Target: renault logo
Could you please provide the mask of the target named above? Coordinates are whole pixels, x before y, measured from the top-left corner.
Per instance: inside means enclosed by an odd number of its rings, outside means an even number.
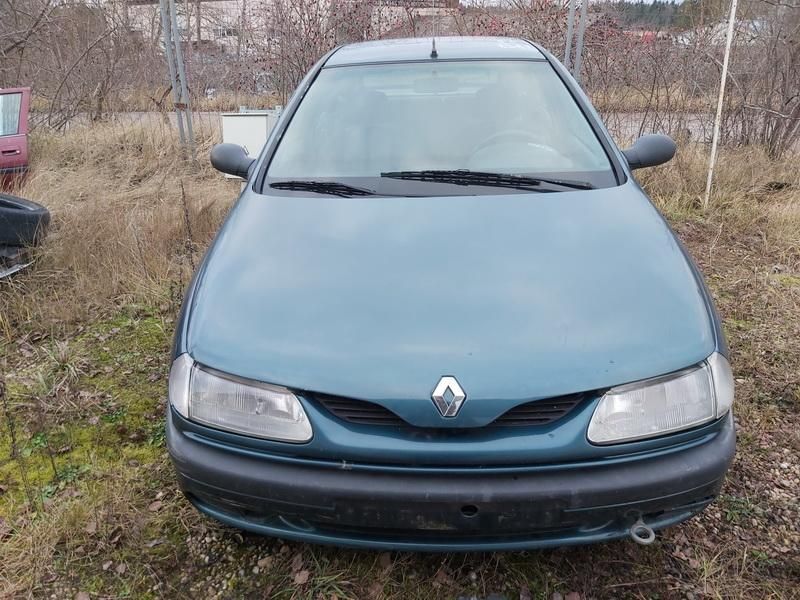
[[[443,417],[451,418],[456,416],[467,396],[455,378],[451,376],[445,376],[440,379],[432,394],[432,398],[438,410]]]

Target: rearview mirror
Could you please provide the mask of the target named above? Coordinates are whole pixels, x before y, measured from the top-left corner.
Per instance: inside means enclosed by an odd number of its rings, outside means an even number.
[[[229,143],[222,143],[214,146],[211,151],[210,156],[210,162],[214,168],[224,173],[246,179],[249,177],[250,169],[255,163],[255,159],[249,157],[244,148],[238,145]]]
[[[414,91],[418,93],[427,94],[443,93],[452,92],[458,90],[460,82],[456,77],[442,77],[427,77],[414,80]]]
[[[623,154],[627,160],[631,169],[635,169],[655,166],[663,164],[672,159],[676,151],[676,143],[668,136],[660,134],[649,134],[641,137],[629,148],[623,151]]]

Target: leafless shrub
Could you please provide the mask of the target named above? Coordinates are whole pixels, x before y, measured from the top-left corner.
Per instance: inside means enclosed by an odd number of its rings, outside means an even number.
[[[677,137],[709,141],[721,72],[726,15],[724,6],[711,17],[703,12],[696,19],[651,31],[625,32],[612,22],[596,19],[587,30],[585,86],[619,137],[626,139],[648,131],[664,131]],[[771,0],[753,0],[741,4],[736,25],[722,131],[724,145],[762,145],[771,157],[779,157],[795,149],[800,133],[800,49],[797,41],[800,31],[800,3],[795,0],[775,3]]]
[[[51,0],[8,0],[0,5],[0,86],[30,85],[35,89],[35,123],[42,122],[53,128],[61,129],[77,116],[85,114],[92,119],[100,119],[129,93],[133,86],[152,87],[161,80],[162,62],[158,48],[144,43],[139,34],[129,29],[123,13],[118,12],[119,3],[108,3],[98,0],[64,3]]]
[[[793,0],[779,1],[765,0],[760,3],[759,20],[755,22],[748,38],[736,48],[735,65],[731,78],[732,90],[729,98],[725,129],[729,140],[736,143],[763,145],[771,156],[779,157],[794,147],[800,139],[800,2]]]
[[[262,107],[285,102],[309,67],[329,50],[344,42],[406,36],[480,35],[521,36],[541,43],[558,57],[564,56],[568,0],[477,0],[461,3],[449,0],[232,0],[223,3],[177,2],[191,97],[202,110],[231,110],[241,104]],[[131,5],[93,0],[63,3],[52,0],[7,0],[0,5],[0,85],[34,85],[36,120],[61,129],[78,118],[101,119],[110,112],[125,110],[165,112],[171,108],[156,5]],[[710,139],[724,43],[727,2],[700,0],[673,9],[673,18],[648,28],[621,21],[619,2],[590,3],[584,46],[581,81],[621,143],[648,131],[662,131],[679,138],[706,142]],[[771,157],[779,157],[796,148],[800,133],[800,0],[741,0],[722,130],[723,145],[763,145]]]

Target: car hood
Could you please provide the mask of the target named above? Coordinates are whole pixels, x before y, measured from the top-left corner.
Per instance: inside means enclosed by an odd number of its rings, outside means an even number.
[[[296,389],[370,400],[390,408],[414,424],[425,425],[439,414],[431,410],[431,393],[442,375],[456,376],[467,395],[459,424],[482,425],[522,401],[604,388],[678,370],[706,358],[715,348],[714,326],[701,284],[668,226],[635,183],[613,188],[572,192],[421,198],[357,198],[266,196],[247,191],[237,203],[204,262],[187,311],[188,322],[176,348],[204,364],[229,373]]]

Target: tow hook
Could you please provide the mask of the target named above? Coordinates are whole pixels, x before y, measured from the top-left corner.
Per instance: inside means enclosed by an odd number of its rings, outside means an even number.
[[[643,545],[651,545],[655,540],[655,533],[652,528],[645,523],[641,517],[631,526],[629,533],[632,540],[638,544]]]

